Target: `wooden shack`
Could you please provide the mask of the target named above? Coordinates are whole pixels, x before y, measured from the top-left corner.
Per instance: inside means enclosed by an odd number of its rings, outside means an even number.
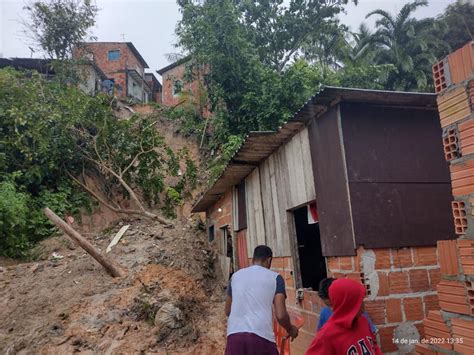
[[[297,341],[292,343],[292,354],[303,354],[315,333],[318,317],[322,304],[315,291],[321,279],[328,276],[353,278],[367,287],[366,308],[379,330],[378,336],[384,352],[410,351],[415,344],[394,344],[392,338],[419,339],[422,320],[429,310],[438,309],[436,289],[440,276],[436,247],[436,241],[454,238],[450,206],[451,196],[449,174],[439,141],[441,132],[434,94],[395,92],[326,87],[308,101],[294,117],[275,132],[253,132],[248,136],[219,179],[204,194],[194,207],[192,212],[206,212],[209,238],[218,244],[222,260],[226,259],[236,269],[248,266],[255,245],[266,244],[272,248],[275,256],[272,268],[284,275],[288,293],[287,306],[294,312],[303,314],[306,322]]]

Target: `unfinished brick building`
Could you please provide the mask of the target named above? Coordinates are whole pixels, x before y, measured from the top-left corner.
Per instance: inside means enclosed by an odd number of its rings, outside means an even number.
[[[119,97],[131,99],[138,102],[146,102],[151,101],[155,94],[146,82],[144,69],[149,67],[149,66],[135,47],[132,42],[92,42],[85,43],[75,51],[74,58],[83,58],[94,62],[114,83],[114,94]]]
[[[304,315],[305,323],[297,340],[291,343],[291,354],[303,354],[314,336],[320,311],[323,305],[316,292],[320,280],[327,276],[348,277],[363,283],[367,289],[366,309],[377,326],[379,340],[385,353],[410,352],[423,335],[422,321],[430,311],[439,309],[436,288],[441,277],[436,246],[437,240],[449,240],[455,237],[451,218],[449,173],[438,141],[441,134],[434,94],[393,92],[327,87],[315,96],[287,123],[276,132],[252,132],[234,156],[221,176],[193,208],[193,212],[206,212],[209,240],[218,246],[222,266],[227,275],[231,270],[248,266],[254,247],[260,244],[270,245],[274,252],[273,269],[283,275],[287,286],[287,305],[291,313]],[[410,339],[410,344],[394,343],[393,338]]]
[[[451,173],[452,195],[452,212],[457,240],[438,242],[438,251],[441,270],[441,280],[437,287],[440,310],[430,312],[424,322],[425,340],[416,349],[418,354],[433,354],[448,353],[474,354],[474,185],[474,42],[470,42],[433,66],[433,75],[436,87],[439,116],[443,130],[442,140],[445,157]]]
[[[191,69],[192,58],[187,56],[157,71],[162,77],[162,104],[169,107],[175,107],[185,105],[193,106],[202,117],[209,117],[210,113],[207,106],[207,98],[203,80],[204,70],[194,67]],[[191,78],[186,74],[186,70],[192,70]]]

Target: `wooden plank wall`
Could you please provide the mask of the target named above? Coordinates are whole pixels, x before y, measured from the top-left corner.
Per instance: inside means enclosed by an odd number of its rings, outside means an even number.
[[[253,254],[254,249],[257,245],[265,244],[272,248],[275,256],[291,256],[290,241],[290,231],[291,215],[287,211],[316,199],[315,192],[308,135],[308,130],[305,128],[258,166],[246,179],[247,225],[247,242],[249,257]]]

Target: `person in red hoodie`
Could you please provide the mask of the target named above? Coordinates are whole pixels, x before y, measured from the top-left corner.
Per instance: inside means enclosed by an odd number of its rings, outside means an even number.
[[[333,314],[324,326],[317,333],[306,353],[308,355],[382,355],[381,351],[377,344],[375,336],[372,332],[366,317],[361,316],[364,310],[364,306],[363,302],[365,295],[365,288],[360,284],[355,281],[348,279],[338,279],[333,282],[329,288],[329,296],[333,309]]]

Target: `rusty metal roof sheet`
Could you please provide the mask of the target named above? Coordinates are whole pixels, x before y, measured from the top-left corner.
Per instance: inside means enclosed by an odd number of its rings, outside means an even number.
[[[294,114],[293,118],[276,131],[258,132],[250,132],[229,162],[221,175],[214,183],[199,199],[192,209],[193,213],[205,211],[216,202],[230,188],[241,182],[256,167],[264,160],[306,126],[311,119],[325,112],[329,107],[341,102],[367,103],[371,104],[389,106],[415,107],[436,109],[436,94],[427,93],[403,92],[345,88],[327,86],[311,97],[301,109]]]

